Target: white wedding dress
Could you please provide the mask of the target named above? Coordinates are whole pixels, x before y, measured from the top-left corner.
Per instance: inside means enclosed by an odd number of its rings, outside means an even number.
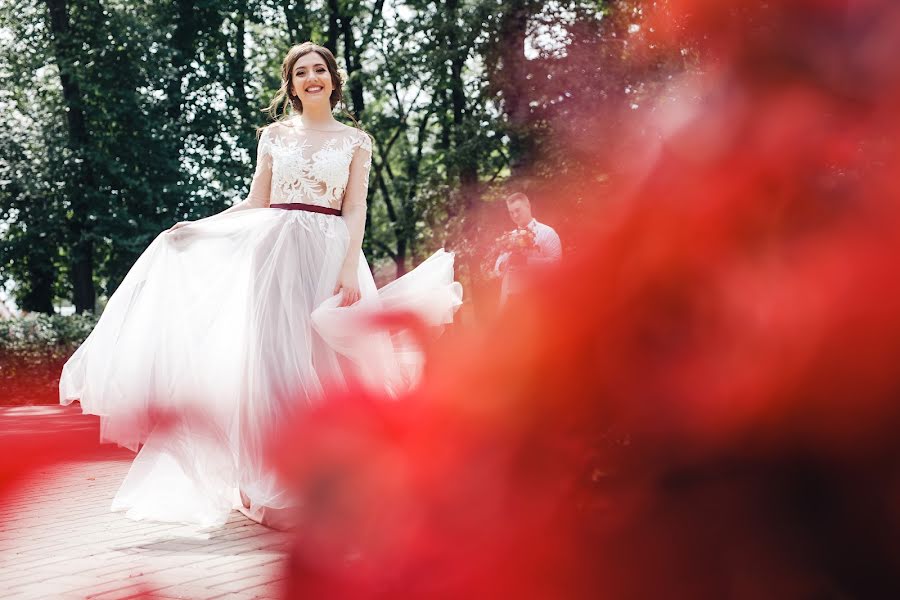
[[[256,170],[247,203],[255,207],[202,219],[175,231],[161,233],[140,256],[110,300],[91,334],[64,365],[60,383],[61,404],[79,400],[83,411],[101,417],[101,440],[139,451],[111,506],[131,517],[212,527],[222,525],[240,503],[238,489],[249,498],[254,517],[291,507],[294,501],[267,468],[262,456],[269,433],[281,422],[321,400],[323,390],[355,381],[395,394],[413,383],[421,366],[422,354],[396,331],[389,334],[371,327],[371,316],[381,310],[407,310],[434,327],[449,323],[461,300],[461,287],[453,279],[453,255],[441,250],[404,276],[378,290],[361,252],[357,266],[362,300],[350,307],[339,307],[334,288],[348,248],[349,230],[343,216],[287,208],[310,205],[334,212],[366,201],[371,154],[371,138],[353,127],[329,132],[306,129],[294,119],[266,127],[260,139]],[[179,417],[164,431],[153,428],[158,410]],[[277,208],[269,205],[293,203],[293,207]]]

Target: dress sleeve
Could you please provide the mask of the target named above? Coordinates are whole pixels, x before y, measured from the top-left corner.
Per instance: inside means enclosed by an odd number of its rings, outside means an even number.
[[[344,211],[360,206],[365,207],[367,197],[372,155],[372,145],[371,138],[365,132],[359,132],[360,138],[350,163],[348,181],[343,200],[342,207]]]
[[[253,208],[265,208],[269,206],[271,200],[272,174],[272,137],[271,126],[263,130],[258,143],[256,167],[249,192],[245,202]]]

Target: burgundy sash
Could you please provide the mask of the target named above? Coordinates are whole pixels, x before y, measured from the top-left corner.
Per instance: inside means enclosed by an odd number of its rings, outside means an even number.
[[[290,210],[300,210],[337,216],[341,216],[341,210],[323,206],[300,203],[276,203],[274,204],[270,204],[270,208],[276,208]]]

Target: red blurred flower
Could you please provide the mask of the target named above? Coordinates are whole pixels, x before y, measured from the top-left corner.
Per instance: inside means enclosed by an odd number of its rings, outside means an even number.
[[[711,598],[896,596],[900,592],[898,530],[900,383],[893,364],[900,355],[900,286],[894,273],[900,249],[897,161],[899,79],[891,65],[900,52],[900,11],[890,3],[720,3],[683,1],[669,4],[673,45],[686,33],[703,40],[717,61],[693,81],[704,97],[657,114],[658,138],[634,158],[643,179],[619,182],[631,195],[614,206],[601,202],[603,229],[581,237],[592,242],[521,298],[487,329],[461,334],[434,351],[423,383],[407,397],[388,402],[351,389],[287,428],[273,455],[304,501],[288,580],[291,597],[625,597]]]

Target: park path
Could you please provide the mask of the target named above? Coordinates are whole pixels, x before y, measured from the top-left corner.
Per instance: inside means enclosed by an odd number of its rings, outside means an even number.
[[[153,598],[229,599],[276,598],[281,596],[280,582],[289,535],[256,524],[235,510],[225,527],[202,535],[182,526],[129,520],[121,513],[109,512],[110,503],[135,454],[124,449],[98,444],[97,452],[80,460],[40,468],[8,495],[0,505],[0,598],[123,599],[146,593]],[[0,436],[15,436],[48,431],[98,430],[98,418],[81,414],[77,404],[69,407],[48,406],[0,407]]]

